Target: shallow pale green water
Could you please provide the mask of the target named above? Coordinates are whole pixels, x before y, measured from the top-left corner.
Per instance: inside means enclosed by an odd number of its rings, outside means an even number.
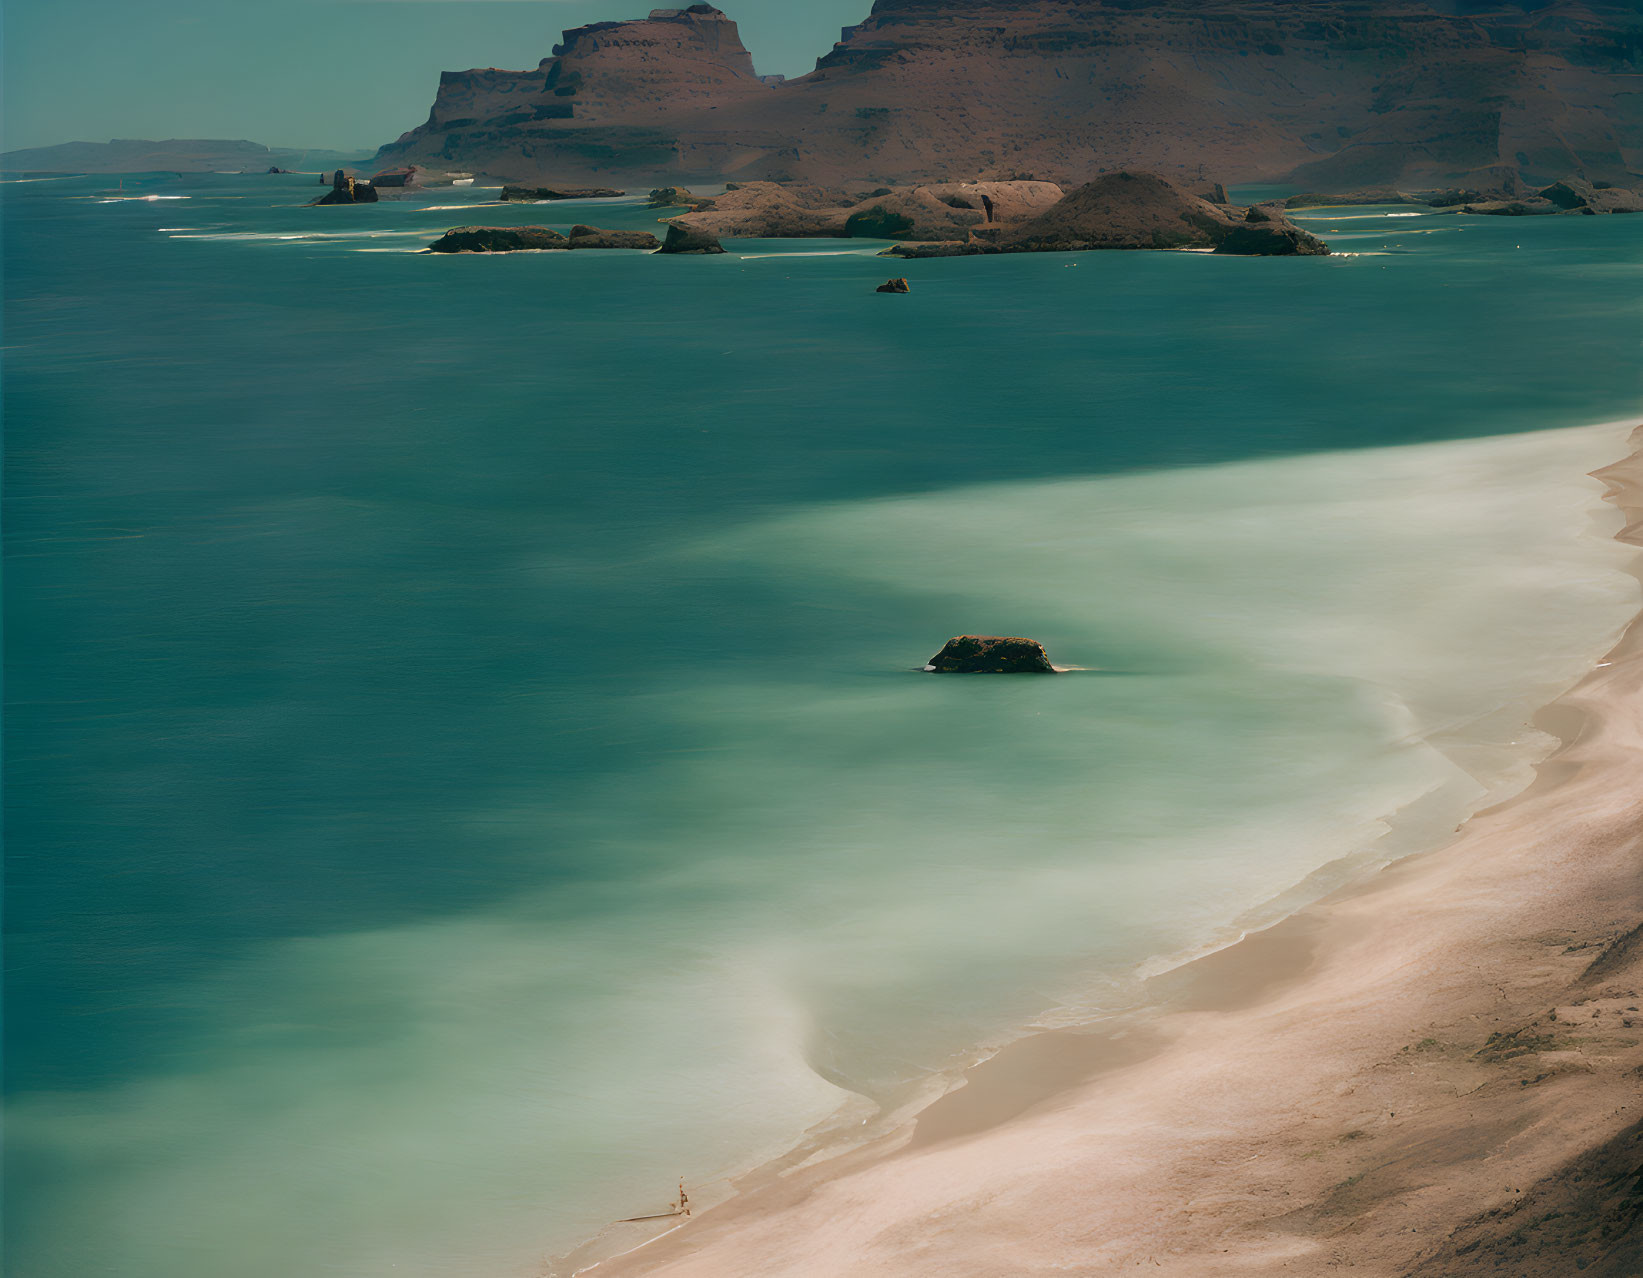
[[[584,253],[444,260],[403,252],[457,221],[649,222],[630,206],[427,211],[427,201],[305,211],[296,179],[143,177],[124,191],[188,199],[99,203],[103,179],[6,186],[9,492],[8,1260],[17,1275],[521,1274],[616,1216],[660,1208],[678,1174],[700,1185],[786,1147],[813,1121],[910,1102],[943,1070],[1030,1022],[1126,1005],[1136,971],[1237,933],[1347,870],[1429,842],[1515,783],[1541,748],[1526,717],[1591,663],[1637,604],[1590,470],[1621,455],[1623,427],[1564,430],[1635,410],[1640,220],[1390,218],[1344,209],[1310,223],[1351,257],[1290,262],[1124,253],[896,264],[912,295],[873,295],[888,268],[853,244],[754,244],[715,260]],[[1034,634],[1077,673],[1045,680],[935,680],[914,672],[943,639],[962,630]]]

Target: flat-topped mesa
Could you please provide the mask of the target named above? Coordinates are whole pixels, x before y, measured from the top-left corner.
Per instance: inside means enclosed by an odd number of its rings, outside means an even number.
[[[384,161],[426,156],[507,177],[569,176],[584,180],[602,172],[651,175],[677,168],[678,137],[671,127],[674,119],[772,92],[759,78],[734,22],[708,4],[654,10],[646,19],[596,23],[564,31],[560,42],[534,71],[512,71],[489,68],[444,73],[428,120],[379,152]]]
[[[702,99],[713,104],[766,93],[736,26],[722,11],[704,3],[681,9],[656,9],[644,20],[598,22],[563,32],[562,42],[542,64],[547,95],[571,104],[574,110],[604,116],[667,115]]]
[[[923,669],[928,673],[1056,673],[1041,643],[1032,639],[1017,637],[963,635],[951,638]]]
[[[479,70],[446,75],[428,122],[383,150],[380,162],[454,165],[508,179],[778,179],[899,185],[1032,174],[1071,186],[1107,169],[1136,164],[1202,188],[1210,175],[1236,181],[1287,179],[1324,192],[1410,184],[1489,190],[1502,170],[1520,170],[1533,187],[1572,177],[1625,183],[1643,144],[1643,123],[1629,96],[1643,65],[1643,12],[1618,0],[1387,0],[878,0],[810,75],[772,85],[759,78],[731,20],[709,6],[659,10],[637,21],[596,23],[567,32],[555,54],[534,71]]]

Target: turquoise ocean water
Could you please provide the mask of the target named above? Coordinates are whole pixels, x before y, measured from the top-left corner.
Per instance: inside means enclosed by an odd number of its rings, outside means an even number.
[[[8,1265],[17,1278],[530,1274],[614,1217],[661,1209],[678,1175],[703,1188],[789,1148],[808,1130],[868,1130],[1025,1025],[1089,1018],[1136,1003],[1139,976],[1271,918],[1352,871],[1435,841],[1477,807],[1512,791],[1547,744],[1526,720],[1591,665],[1638,606],[1593,469],[1620,457],[1637,394],[1643,218],[1466,219],[1390,209],[1329,210],[1308,220],[1342,255],[1295,261],[1121,253],[888,263],[858,242],[742,242],[715,259],[607,253],[432,257],[413,252],[454,223],[653,224],[634,202],[480,209],[485,190],[312,211],[313,178],[137,175],[6,184]],[[948,635],[1030,633],[1078,673],[1042,680],[937,680],[915,672]],[[908,297],[872,293],[889,273],[912,278]]]

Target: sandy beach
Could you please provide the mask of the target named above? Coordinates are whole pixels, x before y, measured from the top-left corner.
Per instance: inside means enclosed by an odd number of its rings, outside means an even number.
[[[772,1168],[740,1184],[737,1196],[594,1270],[601,1278],[642,1274],[684,1278],[993,1278],[1005,1274],[1318,1274],[1347,1268],[1368,1275],[1633,1276],[1643,1272],[1643,819],[1643,629],[1635,623],[1613,653],[1536,722],[1563,742],[1525,793],[1470,820],[1444,848],[1406,859],[1268,929],[1153,982],[1166,1011],[1136,1023],[1041,1034],[1005,1048],[899,1133],[831,1161]],[[1597,473],[1628,520],[1622,540],[1643,545],[1643,454]],[[585,1272],[593,1253],[563,1259],[551,1273]]]

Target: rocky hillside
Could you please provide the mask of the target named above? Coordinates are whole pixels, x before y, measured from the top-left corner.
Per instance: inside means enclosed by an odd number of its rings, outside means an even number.
[[[1643,11],[1620,0],[1013,0],[877,0],[870,14],[804,77],[774,85],[761,82],[731,20],[706,4],[577,29],[533,72],[448,72],[429,121],[382,151],[381,160],[481,169],[504,178],[566,181],[725,178],[898,183],[1033,176],[1070,185],[1105,170],[1136,165],[1184,179],[1292,179],[1318,190],[1397,184],[1455,184],[1497,190],[1518,174],[1536,184],[1572,177],[1626,183],[1643,164]]]

